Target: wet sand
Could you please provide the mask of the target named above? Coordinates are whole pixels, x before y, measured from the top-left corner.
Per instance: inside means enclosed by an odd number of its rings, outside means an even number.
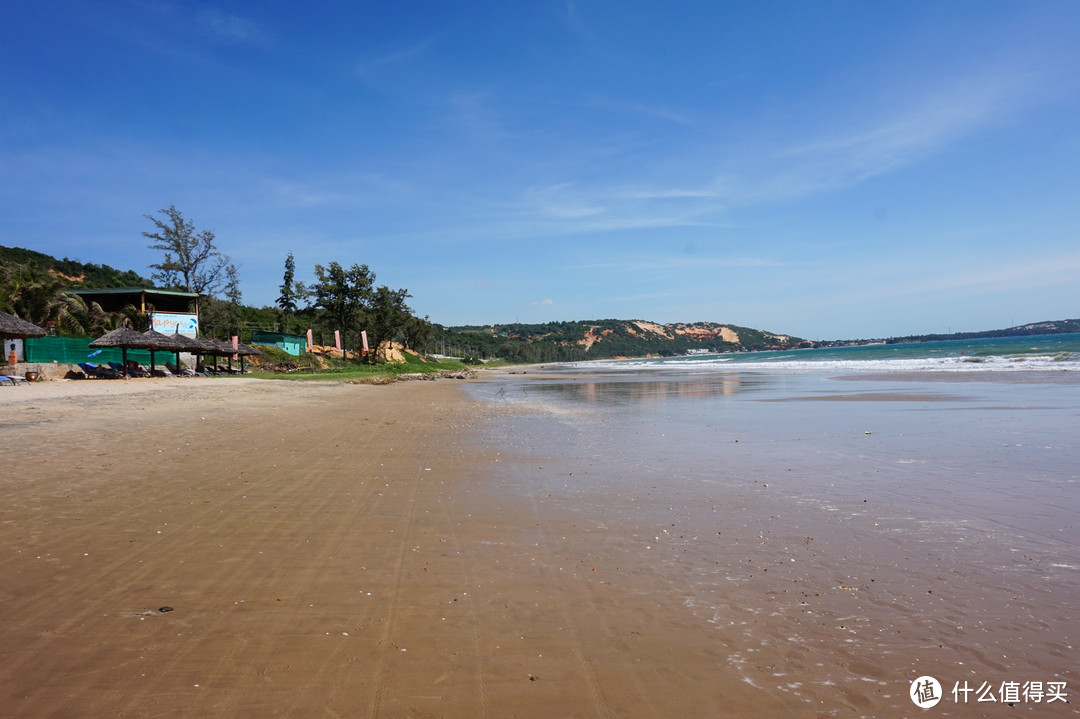
[[[995,703],[963,700],[962,687],[988,685],[1000,700],[1002,683],[1065,682],[1067,696],[1075,690],[1075,645],[1080,628],[1073,606],[1080,591],[1080,451],[1076,435],[1080,396],[1076,378],[1024,376],[923,381],[916,377],[800,377],[733,373],[728,375],[664,377],[583,372],[578,375],[534,371],[528,380],[476,389],[491,400],[531,411],[521,420],[510,419],[490,432],[490,442],[506,442],[519,458],[502,476],[534,495],[548,517],[577,516],[578,537],[559,559],[581,552],[618,586],[648,594],[672,616],[688,610],[714,643],[714,654],[698,656],[721,676],[738,678],[795,716],[904,716],[922,713],[907,696],[912,680],[927,674],[940,680],[947,698],[931,711],[947,716],[977,716]],[[1002,711],[1073,716],[1077,704],[1020,699]],[[710,706],[720,715],[733,715],[719,702]]]
[[[1023,462],[1049,475],[1059,495],[1016,530],[986,522],[1013,490],[954,512],[917,510],[890,474],[914,460],[928,488],[952,470],[931,464],[948,453],[928,433],[907,444],[880,418],[869,436],[854,428],[817,447],[766,421],[781,403],[759,403],[732,425],[712,424],[713,437],[664,437],[668,424],[613,424],[601,415],[570,423],[520,403],[475,401],[453,381],[405,383],[382,387],[228,379],[61,383],[8,388],[0,396],[0,440],[4,446],[0,502],[0,717],[193,716],[548,717],[889,716],[922,714],[906,697],[910,681],[923,672],[945,680],[1072,679],[1076,620],[1069,615],[1077,593],[1074,470],[1025,452]],[[1075,703],[991,709],[1071,715]],[[835,407],[834,419],[852,403],[831,401],[789,407]],[[940,704],[941,715],[971,716],[964,706]],[[829,396],[885,391],[826,388]],[[858,407],[894,407],[904,403],[863,400]]]

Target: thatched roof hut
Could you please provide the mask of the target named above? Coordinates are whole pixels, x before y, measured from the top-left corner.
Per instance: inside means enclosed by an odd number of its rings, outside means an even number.
[[[0,312],[0,337],[5,338],[27,338],[42,337],[47,334],[47,330],[27,321],[21,319],[13,315],[4,312]]]
[[[240,361],[240,368],[241,372],[245,372],[244,363],[244,358],[252,356],[261,356],[263,352],[253,347],[242,343],[238,343],[237,351]]]
[[[174,334],[163,334],[151,329],[143,333],[143,337],[148,340],[151,351],[166,351],[173,352],[186,351],[187,345],[180,342],[177,338],[182,337],[182,335]]]
[[[176,334],[163,334],[152,329],[141,334],[148,340],[151,354],[151,371],[153,374],[156,364],[155,352],[159,351],[172,352],[178,353],[186,350],[186,345],[176,338],[183,336]],[[177,364],[179,364],[179,355],[177,358]]]
[[[118,347],[122,349],[122,356],[125,378],[128,378],[127,353],[128,348],[151,349],[151,340],[142,333],[126,327],[122,327],[112,331],[101,337],[89,343],[89,347],[97,349],[102,348],[113,348]]]
[[[89,343],[90,348],[121,348],[126,349],[131,348],[150,349],[151,341],[142,333],[127,327],[120,327]]]

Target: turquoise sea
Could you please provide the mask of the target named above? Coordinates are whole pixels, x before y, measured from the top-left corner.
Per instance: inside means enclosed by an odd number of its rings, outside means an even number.
[[[1024,370],[1080,371],[1080,333],[1020,337],[971,339],[915,343],[881,344],[802,350],[717,354],[684,357],[594,362],[586,364],[592,368],[647,370],[707,371],[725,368],[785,372],[821,372],[825,371],[882,372]]]

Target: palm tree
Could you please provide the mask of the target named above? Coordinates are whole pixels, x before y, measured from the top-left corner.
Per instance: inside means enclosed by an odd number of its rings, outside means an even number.
[[[41,326],[51,325],[61,331],[73,334],[94,334],[100,329],[124,318],[111,318],[112,313],[104,312],[98,303],[92,303],[88,306],[81,297],[69,291],[63,279],[48,272],[42,272],[35,263],[22,264],[9,263],[0,265],[0,309]]]

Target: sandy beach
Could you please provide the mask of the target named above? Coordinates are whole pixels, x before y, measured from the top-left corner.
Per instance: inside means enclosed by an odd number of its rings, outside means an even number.
[[[587,716],[704,715],[708,705],[738,708],[740,689],[698,663],[694,654],[714,651],[710,643],[687,632],[672,634],[654,600],[620,595],[591,566],[553,566],[549,542],[565,528],[544,522],[528,497],[506,497],[483,483],[487,467],[500,459],[463,442],[464,433],[483,417],[450,381],[405,383],[387,387],[226,380],[67,382],[13,388],[0,397],[5,476],[0,487],[0,605],[5,619],[0,634],[0,714],[13,717],[188,716]]]
[[[602,471],[606,460],[578,447],[551,446],[520,406],[477,401],[452,380],[375,386],[226,379],[54,382],[0,391],[0,431],[4,457],[0,496],[0,717],[328,716],[427,717],[890,716],[921,713],[907,698],[913,657],[930,665],[978,646],[984,675],[1049,679],[1071,671],[1075,570],[1060,578],[1036,555],[1024,569],[1031,592],[1018,599],[1015,584],[994,580],[996,554],[978,552],[949,566],[965,587],[952,592],[940,560],[915,562],[896,535],[914,529],[897,516],[886,536],[871,528],[888,510],[861,511],[872,494],[844,499],[861,508],[855,520],[786,500],[784,484],[746,477],[709,497],[680,484],[659,492],[649,471],[616,490]],[[1019,635],[1038,645],[1036,662],[1017,666],[992,655]],[[726,440],[725,451],[755,451],[753,434],[742,434],[742,447]],[[571,483],[574,472],[597,478],[586,487]],[[972,715],[953,705],[942,715]],[[947,542],[929,550],[948,554]]]

